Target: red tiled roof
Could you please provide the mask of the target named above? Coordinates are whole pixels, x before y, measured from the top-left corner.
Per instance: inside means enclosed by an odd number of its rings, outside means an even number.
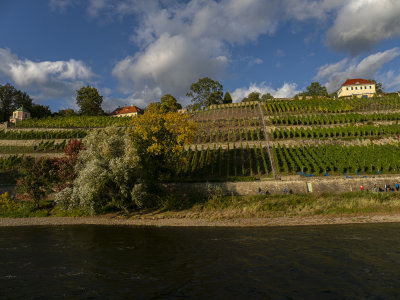
[[[143,113],[142,109],[139,108],[135,106],[127,106],[125,107],[121,107],[114,110],[111,114],[112,115],[126,114],[131,113],[139,113],[137,114]]]
[[[348,79],[341,85],[344,86],[352,85],[365,84],[374,84],[373,82],[363,79],[359,78],[357,79]]]

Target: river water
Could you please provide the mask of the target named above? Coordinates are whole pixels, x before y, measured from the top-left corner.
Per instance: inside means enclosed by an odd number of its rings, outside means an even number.
[[[117,299],[173,299],[180,298],[203,299],[400,299],[400,224],[366,224],[360,225],[242,228],[170,228],[99,226],[87,225],[32,227],[0,227],[0,298],[36,299],[40,298]]]

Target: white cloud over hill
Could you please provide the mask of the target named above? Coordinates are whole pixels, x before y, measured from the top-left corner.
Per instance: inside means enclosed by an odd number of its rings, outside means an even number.
[[[35,62],[28,59],[21,59],[16,55],[7,49],[0,48],[0,78],[5,81],[10,80],[17,88],[26,90],[39,100],[55,98],[70,98],[75,96],[75,90],[90,81],[94,76],[90,68],[81,61],[72,59],[65,61],[47,61]]]

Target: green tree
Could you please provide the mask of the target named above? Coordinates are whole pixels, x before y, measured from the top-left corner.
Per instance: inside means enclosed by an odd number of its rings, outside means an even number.
[[[18,181],[17,190],[18,192],[27,194],[34,202],[39,209],[39,201],[52,191],[52,185],[54,182],[54,171],[53,164],[51,160],[46,158],[41,158],[35,159],[32,157],[26,157],[21,164],[21,171],[22,177]]]
[[[258,92],[251,92],[248,96],[243,99],[242,102],[259,101],[260,99],[260,93]]]
[[[306,89],[306,91],[299,94],[297,95],[302,96],[323,96],[328,97],[328,95],[327,90],[325,86],[321,86],[319,82],[312,82]]]
[[[275,98],[269,93],[265,93],[267,94],[264,94],[261,96],[261,100],[264,101],[270,100]]]
[[[62,110],[59,110],[57,114],[61,116],[72,116],[76,115],[75,111],[72,109],[66,109]]]
[[[29,109],[28,107],[28,109],[31,113],[31,117],[34,118],[44,118],[52,115],[51,110],[50,112],[49,106],[46,106],[33,103],[31,108]]]
[[[176,98],[169,94],[165,94],[165,95],[161,97],[160,102],[161,102],[160,107],[161,111],[166,113],[167,112],[176,112],[180,109],[182,109],[182,105],[177,102]]]
[[[383,84],[373,79],[368,79],[368,81],[370,81],[374,83],[375,83],[376,94],[383,94],[384,92],[383,88]]]
[[[223,103],[226,104],[232,103],[232,99],[230,93],[228,92],[226,92],[223,99]]]
[[[4,85],[5,86],[0,85],[0,122],[8,121],[14,109],[13,104],[14,100],[14,96],[16,91],[14,87],[10,84],[8,83]]]
[[[191,84],[190,91],[185,95],[192,98],[191,101],[199,107],[208,106],[215,104],[222,104],[223,102],[222,95],[223,97],[223,86],[217,81],[215,81],[207,77],[199,79],[196,83]]]
[[[87,115],[92,116],[105,114],[104,113],[102,109],[101,106],[103,99],[103,97],[99,95],[99,94],[96,88],[89,86],[88,86],[80,88],[77,92],[76,102],[80,109],[80,113],[83,115]]]

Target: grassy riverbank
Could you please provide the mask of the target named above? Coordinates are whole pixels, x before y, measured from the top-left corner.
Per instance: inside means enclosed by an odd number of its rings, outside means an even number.
[[[175,218],[180,219],[193,219],[220,220],[256,218],[309,217],[319,216],[324,217],[353,216],[381,214],[400,214],[400,193],[395,192],[385,193],[361,192],[351,192],[340,194],[303,194],[281,195],[233,196],[211,196],[207,198],[170,197],[165,200],[162,206],[137,212],[123,213],[110,206],[101,215],[95,216],[100,218],[106,216],[128,219],[142,218],[161,219]],[[0,202],[0,217],[5,218],[52,217],[80,217],[87,216],[86,212],[80,211],[63,212],[50,201],[42,202],[39,210],[30,202],[14,202],[3,197]]]

